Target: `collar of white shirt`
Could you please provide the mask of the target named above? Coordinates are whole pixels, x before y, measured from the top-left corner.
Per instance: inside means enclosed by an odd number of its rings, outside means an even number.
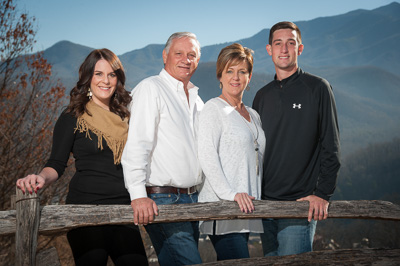
[[[160,73],[160,75],[161,77],[167,79],[172,85],[173,83],[173,89],[174,87],[176,91],[179,91],[180,88],[183,88],[183,82],[180,81],[176,79],[172,76],[163,68]],[[188,90],[193,90],[197,92],[199,88],[193,84],[193,83],[189,81],[188,86]]]

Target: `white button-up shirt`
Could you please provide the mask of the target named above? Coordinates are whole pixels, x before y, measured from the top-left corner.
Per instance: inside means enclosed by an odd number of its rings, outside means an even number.
[[[189,102],[184,90],[183,83],[172,77],[164,68],[159,75],[146,78],[137,85],[132,92],[131,113],[128,136],[122,157],[122,162],[125,184],[130,194],[131,200],[147,196],[145,186],[172,186],[182,188],[191,187],[202,183],[202,171],[197,156],[197,126],[198,113],[204,104],[198,94],[198,88],[189,82],[188,86]]]

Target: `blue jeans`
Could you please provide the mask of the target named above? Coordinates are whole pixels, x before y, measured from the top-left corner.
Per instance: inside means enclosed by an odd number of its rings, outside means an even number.
[[[264,256],[280,256],[296,254],[312,251],[312,246],[317,222],[313,220],[309,222],[305,219],[263,219],[263,223],[264,233],[260,234]]]
[[[249,233],[229,233],[231,234],[219,235],[208,235],[213,245],[216,252],[218,261],[223,260],[249,258],[248,241],[249,237]]]
[[[199,229],[197,220],[196,222],[159,223],[148,225],[146,226],[146,230],[150,237],[158,257],[159,264],[162,266],[167,265],[178,265],[201,264],[202,262],[198,249]],[[157,205],[176,204],[193,203],[197,202],[198,196],[198,192],[190,195],[186,194],[159,194],[150,194],[149,196]]]

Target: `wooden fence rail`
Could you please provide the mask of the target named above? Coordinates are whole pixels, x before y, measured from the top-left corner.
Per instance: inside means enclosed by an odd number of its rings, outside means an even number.
[[[308,202],[293,202],[269,201],[263,200],[261,201],[255,201],[255,212],[247,214],[242,213],[235,202],[226,201],[214,203],[204,203],[173,205],[165,205],[159,206],[159,216],[156,217],[154,223],[205,220],[236,219],[267,218],[306,218],[308,214]],[[133,214],[131,205],[48,205],[40,208],[40,218],[38,230],[40,234],[48,234],[61,233],[74,228],[92,225],[117,224],[129,224],[133,222]],[[329,218],[364,219],[374,219],[400,221],[400,206],[386,201],[375,201],[360,200],[356,201],[331,201],[329,208]],[[0,211],[0,236],[5,235],[12,235],[16,233],[16,210]],[[30,207],[24,207],[22,212],[26,213]],[[31,202],[28,200],[24,200],[26,203]],[[34,199],[35,197],[28,195]]]
[[[0,236],[16,235],[16,265],[35,265],[36,247],[38,233],[45,235],[62,233],[74,228],[92,225],[117,224],[129,224],[133,222],[132,210],[131,206],[113,205],[50,205],[39,208],[39,197],[35,194],[24,194],[17,188],[16,205],[16,210],[0,211]],[[159,206],[159,215],[155,219],[154,223],[169,222],[229,219],[274,218],[306,218],[308,214],[308,202],[290,202],[264,201],[255,201],[255,212],[247,214],[241,213],[236,202],[225,201],[214,203],[203,203]],[[400,206],[386,201],[331,201],[329,208],[329,218],[366,219],[376,219],[400,221]],[[264,265],[262,264],[253,264],[261,259],[256,259],[252,265]],[[400,253],[397,258],[400,263]]]

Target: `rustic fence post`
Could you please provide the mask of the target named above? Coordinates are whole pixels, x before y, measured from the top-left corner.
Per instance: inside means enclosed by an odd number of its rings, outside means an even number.
[[[39,214],[39,210],[40,206],[39,199],[38,195],[36,193],[30,194],[27,191],[24,195],[20,189],[16,188],[16,235],[15,239],[16,243],[16,254],[15,261],[17,266],[32,266],[36,265],[36,254],[38,234],[39,224],[40,219]]]
[[[14,193],[12,196],[11,194],[11,199],[10,208],[11,210],[15,210],[16,208],[16,196]]]

